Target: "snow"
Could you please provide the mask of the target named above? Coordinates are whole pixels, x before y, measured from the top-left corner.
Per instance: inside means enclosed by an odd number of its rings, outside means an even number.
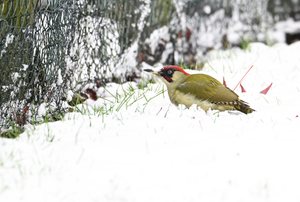
[[[145,40],[145,42],[147,45],[148,43],[152,54],[154,54],[157,47],[160,41],[170,41],[170,39],[169,28],[166,26],[164,26],[160,28],[155,30],[151,33],[150,37]]]
[[[68,70],[77,77],[73,78],[74,83],[71,83],[71,88],[78,88],[77,83],[84,82],[99,77],[99,73],[107,78],[112,78],[111,72],[114,68],[116,64],[118,57],[121,52],[121,48],[118,41],[119,39],[119,35],[116,22],[110,19],[106,18],[100,18],[87,16],[80,19],[78,31],[75,32],[74,38],[70,52],[69,57],[66,57],[66,62]],[[82,37],[82,32],[87,34]],[[99,55],[97,59],[95,59],[95,55]],[[78,60],[74,60],[74,58],[78,58]],[[82,68],[75,68],[79,66]]]
[[[141,15],[139,20],[137,24],[138,29],[141,33],[142,32],[145,25],[145,18],[150,14],[151,10],[150,5],[151,7],[151,1],[149,0],[142,0],[143,4],[139,5],[141,6],[136,10],[136,13],[141,12]]]
[[[208,5],[205,5],[203,8],[203,10],[208,16],[211,12],[211,7]]]
[[[6,52],[6,48],[7,48],[9,44],[13,43],[14,37],[16,37],[12,34],[7,34],[6,37],[4,46],[3,50],[1,50],[0,54],[0,58],[3,57],[3,56]]]
[[[174,202],[209,201],[280,202],[284,201],[295,202],[300,200],[300,165],[298,161],[300,153],[299,127],[300,123],[300,82],[300,42],[291,45],[277,44],[271,47],[260,43],[252,43],[249,50],[232,49],[208,52],[206,64],[201,72],[209,74],[221,81],[224,76],[228,85],[232,90],[252,64],[254,66],[242,82],[247,92],[242,94],[239,87],[235,91],[257,111],[247,115],[237,112],[202,111],[194,106],[189,109],[174,106],[170,103],[165,86],[161,82],[150,83],[143,89],[139,89],[139,84],[132,82],[121,85],[111,83],[101,89],[103,98],[96,101],[89,100],[85,103],[76,107],[82,112],[67,113],[63,120],[34,126],[27,125],[25,132],[16,139],[0,139],[0,201],[12,202],[23,201],[62,201],[66,202],[87,201]],[[267,95],[258,93],[271,83],[274,83]],[[141,77],[148,78],[149,73],[143,72]],[[199,72],[194,70],[190,73]]]
[[[135,59],[137,57],[138,49],[138,40],[135,40],[130,47],[128,47],[120,57],[120,59],[115,66],[112,71],[113,76],[124,80],[126,74],[131,74],[134,72],[138,72],[137,68],[136,70],[137,62]]]
[[[285,21],[281,21],[277,23],[275,27],[277,30],[281,30],[287,33],[296,33],[300,31],[300,22],[298,21],[294,21],[293,19],[289,19]]]

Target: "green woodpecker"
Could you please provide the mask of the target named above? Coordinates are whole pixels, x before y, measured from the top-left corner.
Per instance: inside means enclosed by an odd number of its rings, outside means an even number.
[[[166,84],[168,92],[169,97],[172,103],[176,105],[181,104],[186,105],[184,106],[189,107],[194,104],[206,111],[209,109],[214,109],[222,111],[227,110],[237,110],[242,112],[246,114],[250,113],[254,111],[247,103],[239,99],[239,96],[234,92],[225,86],[217,80],[210,76],[205,74],[191,74],[191,75],[184,71],[181,67],[177,66],[164,66],[160,71],[156,72],[151,69],[146,69],[143,71],[151,72],[157,76]]]

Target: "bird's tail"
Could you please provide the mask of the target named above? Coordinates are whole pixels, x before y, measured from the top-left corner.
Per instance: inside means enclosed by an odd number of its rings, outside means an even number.
[[[241,100],[239,100],[237,105],[235,105],[235,109],[242,112],[246,114],[251,113],[254,111],[255,111],[255,110],[251,108],[248,104],[248,103],[245,102]]]

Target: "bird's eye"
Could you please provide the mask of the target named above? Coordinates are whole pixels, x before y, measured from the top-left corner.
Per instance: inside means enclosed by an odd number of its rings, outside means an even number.
[[[171,75],[170,76],[173,74],[173,70],[169,69],[167,72],[167,75]]]

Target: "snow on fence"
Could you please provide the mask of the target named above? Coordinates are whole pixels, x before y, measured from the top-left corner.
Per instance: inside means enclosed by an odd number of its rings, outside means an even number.
[[[298,16],[300,6],[299,2],[280,0],[259,1],[247,0],[243,1],[235,0],[225,1],[217,0],[79,0],[1,0],[0,5],[0,66],[1,70],[0,79],[0,133],[6,128],[23,125],[29,122],[39,121],[39,115],[48,116],[55,120],[56,115],[68,109],[65,105],[70,98],[70,94],[81,90],[85,84],[96,82],[99,86],[111,81],[122,82],[129,80],[136,80],[139,76],[139,68],[143,61],[152,65],[156,63],[183,63],[191,65],[201,63],[202,55],[195,55],[200,52],[204,54],[209,50],[215,48],[226,48],[233,45],[238,45],[247,37],[251,40],[269,41],[266,33],[275,19],[279,20],[284,18]],[[286,12],[283,16],[282,8],[276,16],[277,7],[284,8]]]

